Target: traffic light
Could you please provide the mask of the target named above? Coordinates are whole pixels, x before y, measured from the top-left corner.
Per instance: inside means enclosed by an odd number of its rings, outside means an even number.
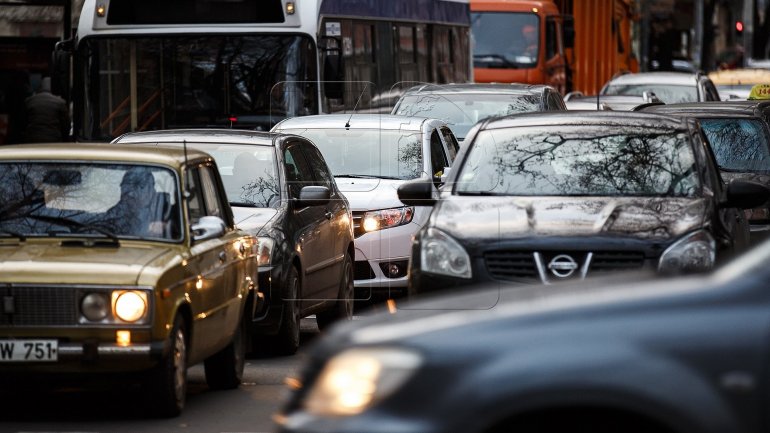
[[[744,26],[743,22],[739,20],[735,22],[735,28],[737,35],[742,35],[743,29],[744,31]]]

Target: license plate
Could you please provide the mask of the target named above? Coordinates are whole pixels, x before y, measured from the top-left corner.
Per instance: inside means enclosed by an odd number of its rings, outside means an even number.
[[[21,340],[0,340],[0,362],[53,362],[58,360],[58,340]]]

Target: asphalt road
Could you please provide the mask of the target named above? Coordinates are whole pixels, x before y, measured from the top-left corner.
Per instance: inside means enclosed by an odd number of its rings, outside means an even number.
[[[150,432],[154,433],[181,432],[189,433],[198,432],[269,432],[273,430],[272,416],[279,409],[281,398],[288,392],[283,379],[294,374],[299,367],[303,349],[319,334],[314,319],[304,319],[302,325],[302,341],[299,354],[289,357],[262,357],[252,354],[247,361],[243,383],[238,389],[229,391],[212,391],[206,386],[202,363],[188,370],[188,392],[185,410],[179,417],[170,419],[151,418],[146,415],[142,403],[144,397],[138,388],[133,388],[125,384],[97,383],[85,387],[74,384],[52,386],[45,383],[45,377],[32,377],[29,384],[10,388],[0,383],[0,432],[108,432],[125,433]]]

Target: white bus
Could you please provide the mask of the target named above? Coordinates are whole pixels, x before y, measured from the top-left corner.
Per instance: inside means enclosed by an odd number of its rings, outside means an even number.
[[[232,127],[268,130],[282,118],[352,109],[356,104],[388,112],[398,95],[391,88],[395,82],[406,81],[445,83],[471,81],[468,0],[85,0],[75,38],[57,45],[56,60],[57,80],[72,103],[73,133],[76,141],[108,141],[124,132],[189,127]]]

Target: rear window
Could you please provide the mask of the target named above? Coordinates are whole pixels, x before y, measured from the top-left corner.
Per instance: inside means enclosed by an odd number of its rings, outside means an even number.
[[[608,95],[620,95],[643,96],[643,92],[652,92],[662,101],[667,104],[690,102],[698,102],[698,93],[697,88],[694,83],[691,85],[664,85],[652,83],[644,84],[610,85],[604,90],[603,94]]]
[[[724,119],[701,119],[701,126],[713,150],[720,169],[727,171],[752,172],[770,172],[770,139],[761,119],[746,119],[726,118]]]

